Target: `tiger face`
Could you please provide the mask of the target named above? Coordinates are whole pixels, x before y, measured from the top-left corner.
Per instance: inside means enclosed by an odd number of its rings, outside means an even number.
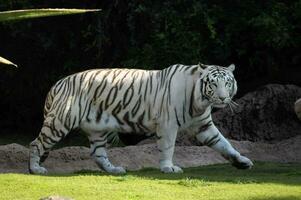
[[[201,89],[201,95],[211,103],[213,107],[223,108],[224,107],[230,104],[232,100],[232,97],[236,94],[237,90],[237,84],[233,74],[234,69],[235,71],[235,66],[236,65],[232,64],[228,67],[224,67],[212,65],[200,65],[203,71],[200,85],[201,83],[200,91]]]

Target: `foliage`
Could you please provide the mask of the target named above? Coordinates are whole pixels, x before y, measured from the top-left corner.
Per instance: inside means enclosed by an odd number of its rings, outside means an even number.
[[[90,12],[100,11],[101,10],[97,10],[89,9],[91,10],[83,9],[29,9],[27,10],[20,10],[6,11],[0,12],[0,22],[2,22],[20,20],[32,18],[36,18],[53,16],[57,16],[75,14]],[[8,60],[4,58],[0,57],[0,64],[3,64],[17,67],[17,65]]]
[[[51,195],[58,195],[78,199],[113,199],[174,199],[203,199],[256,200],[299,200],[301,195],[301,187],[300,182],[301,166],[297,164],[286,164],[256,163],[255,168],[248,171],[239,170],[232,168],[228,165],[216,165],[186,169],[183,174],[163,174],[156,169],[147,169],[136,172],[131,172],[126,175],[113,176],[105,173],[80,172],[75,174],[67,175],[60,175],[38,176],[22,174],[0,174],[0,191],[2,191],[1,199],[37,199]],[[18,190],[15,189],[18,184]]]
[[[273,79],[277,79],[288,66],[293,66],[298,67],[300,63],[300,31],[301,1],[265,1],[265,2],[253,0],[224,2],[218,1],[202,1],[196,0],[188,1],[179,0],[175,1],[157,1],[153,2],[147,1],[135,1],[129,4],[129,11],[127,23],[130,31],[130,38],[129,51],[123,63],[136,66],[146,66],[162,68],[174,63],[178,63],[193,64],[201,61],[205,63],[213,63],[225,65],[235,62],[238,66],[238,73],[245,78],[238,77],[239,80],[244,79],[248,79],[262,75],[266,78]]]

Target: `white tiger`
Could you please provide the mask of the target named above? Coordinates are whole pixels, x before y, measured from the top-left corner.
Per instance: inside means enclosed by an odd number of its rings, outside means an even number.
[[[29,169],[31,173],[43,174],[48,171],[40,165],[46,158],[51,148],[72,130],[78,128],[87,133],[91,146],[91,155],[104,171],[112,173],[125,173],[125,168],[114,166],[108,159],[105,148],[107,140],[107,134],[113,131],[125,133],[150,134],[156,134],[158,147],[160,154],[160,168],[163,173],[177,173],[182,172],[181,168],[173,164],[173,155],[177,133],[181,131],[188,131],[194,134],[197,140],[203,144],[209,146],[220,153],[236,167],[244,169],[251,168],[253,163],[233,148],[214,125],[211,118],[212,107],[224,107],[230,104],[237,90],[237,85],[233,73],[235,67],[232,63],[229,67],[201,64],[188,66],[177,64],[162,70],[108,69],[95,69],[71,75],[59,81],[53,86],[48,94],[45,105],[43,126],[39,135],[30,145],[30,156]]]

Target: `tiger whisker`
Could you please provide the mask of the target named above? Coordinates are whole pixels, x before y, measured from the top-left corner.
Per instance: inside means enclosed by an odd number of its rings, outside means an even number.
[[[234,114],[233,107],[232,109],[231,103],[228,103],[230,109],[232,114]]]
[[[230,105],[235,108],[239,107],[231,102],[229,102],[229,106]]]
[[[239,106],[239,104],[232,100],[231,99],[231,103],[236,106]]]

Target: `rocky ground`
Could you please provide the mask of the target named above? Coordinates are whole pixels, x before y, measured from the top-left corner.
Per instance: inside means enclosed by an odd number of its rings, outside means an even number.
[[[301,136],[297,136],[274,144],[269,144],[260,142],[238,141],[231,140],[231,143],[243,154],[255,161],[266,161],[287,163],[288,162],[297,162],[301,163]],[[49,157],[44,164],[50,173],[68,173],[83,170],[100,170],[89,156],[89,149],[85,147],[66,147],[64,148],[52,151]],[[158,167],[158,151],[155,144],[143,144],[145,145],[131,146],[120,148],[113,148],[108,150],[109,157],[114,164],[122,166],[129,170],[138,170],[147,167]],[[207,147],[195,146],[177,146],[175,152],[175,163],[183,167],[194,167],[204,165],[228,162],[214,151]],[[6,145],[0,146],[0,172],[5,173],[11,172],[26,173],[28,172],[28,148],[17,144]]]
[[[226,137],[234,139],[230,142],[243,154],[255,161],[288,162],[297,162],[301,163],[301,123],[294,110],[294,102],[301,97],[301,88],[293,85],[278,85],[274,84],[265,86],[254,92],[246,94],[245,96],[237,100],[240,106],[231,114],[230,109],[223,109],[216,112],[213,115],[216,124]],[[158,151],[153,139],[148,139],[135,146],[131,146],[109,149],[108,154],[112,162],[116,165],[120,165],[129,170],[137,170],[147,167],[158,167]],[[50,173],[68,173],[83,170],[99,170],[89,155],[89,149],[85,147],[66,147],[51,152],[49,157],[44,164]],[[196,143],[191,138],[184,134],[178,137],[174,160],[177,165],[184,167],[192,167],[210,164],[223,163],[227,162],[221,156],[209,148],[202,146],[196,146]],[[10,172],[27,173],[28,159],[28,148],[17,144],[0,145],[0,172],[6,173]]]

